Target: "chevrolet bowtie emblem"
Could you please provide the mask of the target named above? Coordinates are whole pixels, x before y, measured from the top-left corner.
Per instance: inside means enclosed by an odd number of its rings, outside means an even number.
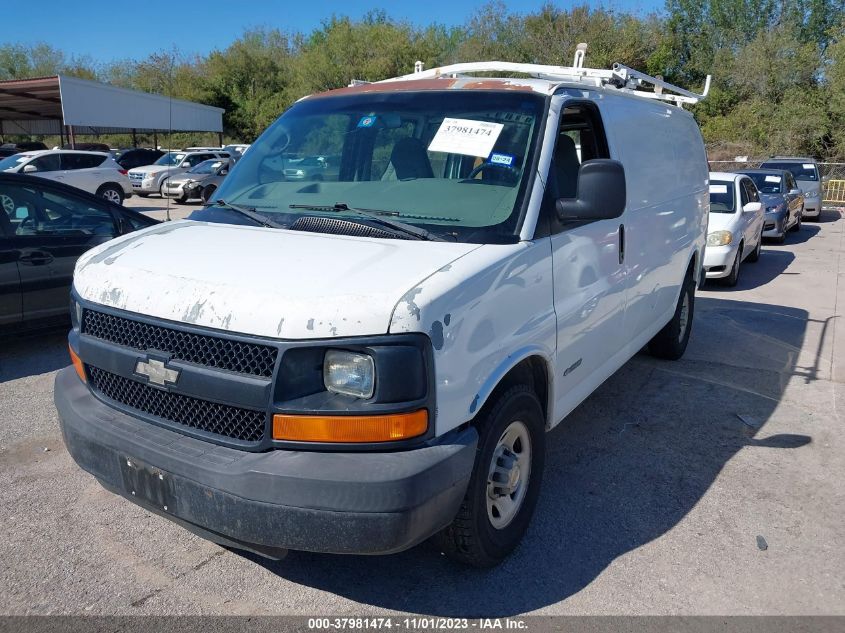
[[[140,360],[136,363],[135,372],[148,378],[149,383],[165,387],[165,383],[175,384],[179,377],[181,371],[172,369],[166,367],[164,362],[154,359],[150,359],[146,361]]]

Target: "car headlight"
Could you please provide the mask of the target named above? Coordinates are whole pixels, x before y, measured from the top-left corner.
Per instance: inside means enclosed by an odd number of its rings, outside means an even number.
[[[783,205],[778,204],[780,205],[770,206],[766,208],[766,213],[773,213],[778,212],[783,209]]]
[[[71,324],[74,329],[79,329],[81,325],[82,315],[82,308],[80,304],[71,295],[70,302],[70,308]]]
[[[361,353],[338,350],[327,350],[324,357],[323,370],[324,385],[328,391],[360,398],[367,399],[373,397],[375,382],[375,366],[372,356]]]
[[[707,246],[720,246],[729,245],[732,241],[732,233],[729,231],[722,230],[712,232],[707,235],[707,240],[706,242]]]

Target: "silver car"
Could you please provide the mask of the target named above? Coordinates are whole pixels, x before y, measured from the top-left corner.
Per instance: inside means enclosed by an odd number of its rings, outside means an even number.
[[[198,164],[182,174],[168,178],[162,187],[162,192],[164,196],[175,199],[179,203],[184,203],[191,199],[201,199],[205,201],[208,197],[203,195],[204,190],[211,185],[211,192],[218,186],[220,181],[227,175],[231,165],[231,159],[210,159]]]
[[[785,169],[756,169],[744,170],[736,172],[749,176],[754,182],[759,192],[759,196],[765,210],[763,237],[772,238],[781,243],[785,241],[787,231],[800,231],[804,206],[804,194],[798,186],[791,172]]]

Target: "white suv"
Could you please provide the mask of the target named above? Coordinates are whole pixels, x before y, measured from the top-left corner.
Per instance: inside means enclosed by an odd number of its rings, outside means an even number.
[[[108,154],[101,152],[66,150],[42,150],[19,153],[0,160],[0,171],[35,175],[62,182],[97,195],[117,204],[122,204],[123,200],[133,194],[126,171]]]
[[[165,182],[169,177],[184,173],[193,167],[207,160],[229,158],[229,154],[221,150],[205,150],[193,151],[185,150],[183,151],[171,151],[162,156],[153,164],[130,169],[128,173],[133,191],[143,198],[156,192],[165,198],[163,189]]]

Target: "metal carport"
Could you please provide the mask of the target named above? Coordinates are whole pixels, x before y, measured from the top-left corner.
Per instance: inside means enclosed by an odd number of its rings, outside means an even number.
[[[62,75],[48,77],[0,81],[0,135],[59,135],[73,143],[76,134],[137,133],[152,133],[167,131],[217,132],[222,141],[222,121],[223,109],[155,94],[121,88],[106,84]]]

